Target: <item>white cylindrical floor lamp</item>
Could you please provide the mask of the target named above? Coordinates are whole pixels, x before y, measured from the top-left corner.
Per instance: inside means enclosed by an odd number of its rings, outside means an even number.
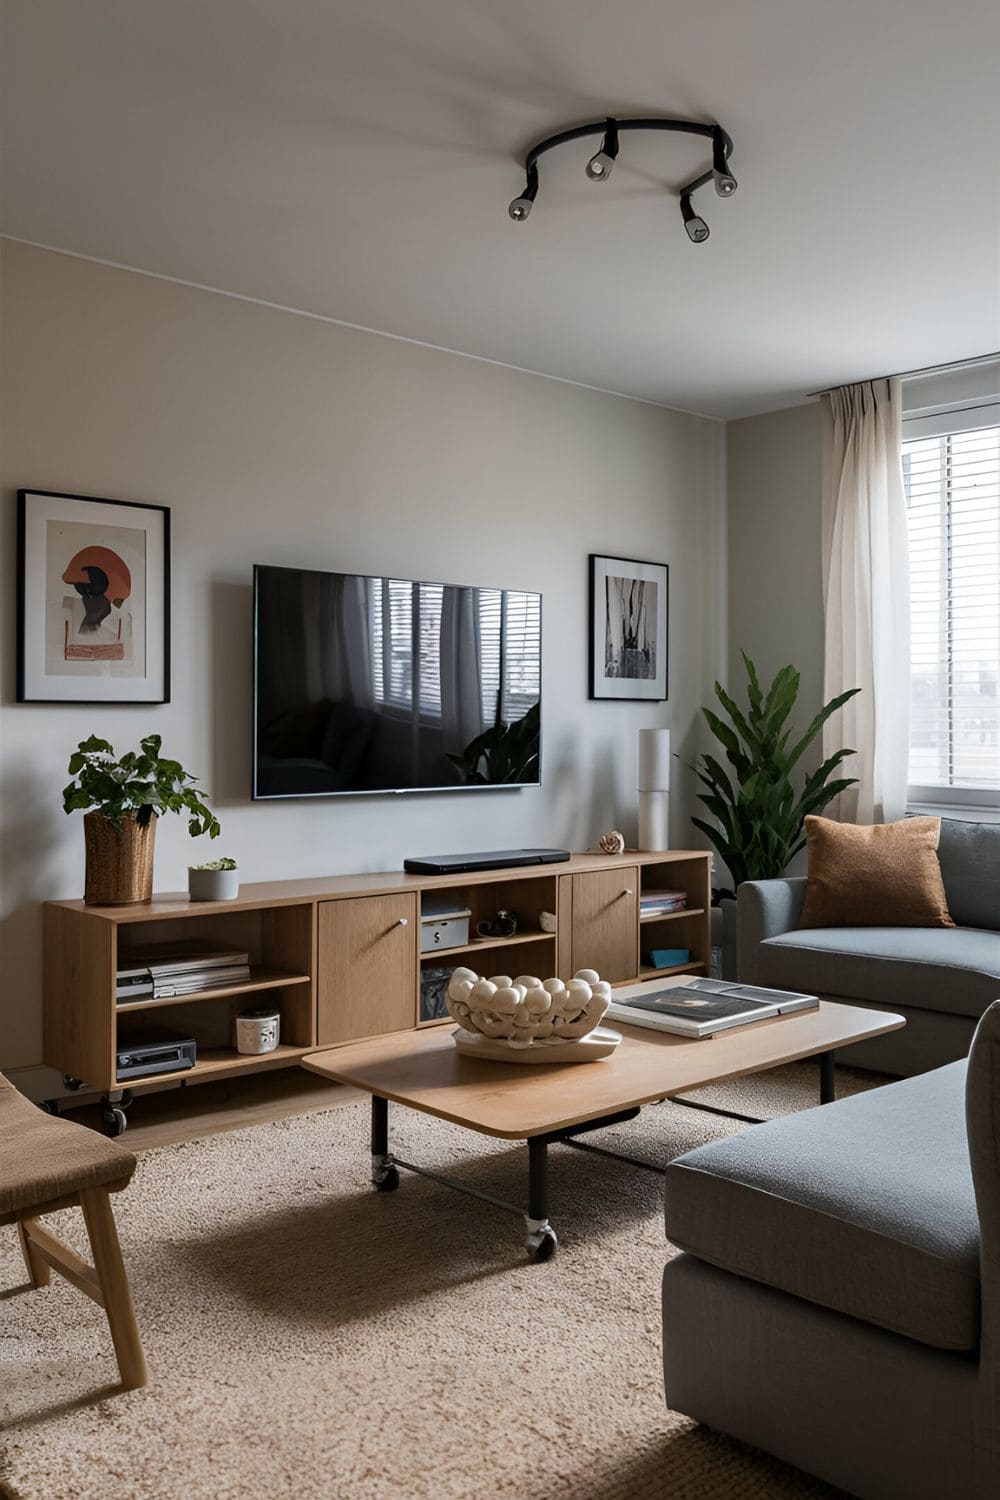
[[[670,730],[665,728],[639,730],[639,830],[638,847],[640,851],[657,851],[669,849]]]

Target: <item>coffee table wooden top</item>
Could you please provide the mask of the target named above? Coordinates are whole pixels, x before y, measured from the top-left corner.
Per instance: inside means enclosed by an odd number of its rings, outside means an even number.
[[[812,1056],[900,1028],[906,1023],[900,1015],[823,1001],[817,1009],[729,1030],[709,1039],[695,1040],[610,1022],[624,1039],[611,1058],[584,1064],[518,1065],[461,1057],[452,1042],[453,1026],[440,1026],[389,1035],[304,1055],[302,1065],[318,1074],[494,1137],[519,1140],[560,1130],[730,1078],[746,1075]]]

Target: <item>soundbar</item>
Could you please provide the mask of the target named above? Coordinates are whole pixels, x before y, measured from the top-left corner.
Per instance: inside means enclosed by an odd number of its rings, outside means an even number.
[[[464,854],[417,857],[404,859],[403,866],[406,872],[418,874],[443,875],[564,862],[570,859],[570,852],[562,849],[541,848],[537,849],[521,849]]]

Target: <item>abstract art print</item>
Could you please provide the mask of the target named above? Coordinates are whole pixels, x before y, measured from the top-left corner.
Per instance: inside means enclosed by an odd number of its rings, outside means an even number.
[[[667,699],[668,601],[668,565],[597,555],[590,555],[590,696],[594,699],[657,701]]]
[[[18,606],[19,640],[17,695],[20,702],[160,703],[169,700],[169,511],[166,507],[33,490],[18,491]]]

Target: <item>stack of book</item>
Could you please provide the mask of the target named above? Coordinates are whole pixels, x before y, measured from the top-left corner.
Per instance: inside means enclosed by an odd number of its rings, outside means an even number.
[[[116,976],[116,1003],[177,997],[202,991],[238,985],[250,981],[249,954],[244,951],[214,948],[207,944],[177,943],[154,949],[130,950],[122,953]]]
[[[683,891],[666,891],[647,892],[640,896],[640,917],[664,916],[684,910],[687,905],[687,893]]]

